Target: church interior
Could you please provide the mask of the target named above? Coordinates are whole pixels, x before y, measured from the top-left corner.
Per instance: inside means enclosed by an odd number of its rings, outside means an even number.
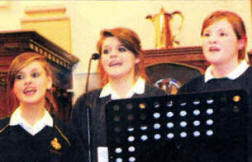
[[[200,35],[201,25],[205,17],[212,12],[218,10],[229,10],[238,13],[243,19],[247,28],[248,41],[247,52],[249,61],[252,57],[251,30],[251,24],[252,20],[251,13],[252,0],[189,0],[131,1],[123,0],[119,1],[61,0],[46,1],[40,0],[32,1],[0,0],[0,95],[4,96],[6,89],[6,75],[10,62],[18,53],[28,50],[32,50],[46,56],[53,66],[55,87],[57,94],[55,94],[60,101],[64,100],[62,107],[67,107],[68,109],[62,110],[63,118],[69,118],[69,110],[77,97],[88,89],[85,89],[88,73],[88,68],[90,68],[90,73],[88,90],[92,90],[100,87],[99,75],[97,71],[98,60],[92,60],[91,68],[89,63],[93,53],[96,53],[96,44],[101,30],[117,27],[126,27],[135,30],[141,39],[142,47],[144,55],[144,63],[148,77],[152,84],[164,89],[169,94],[176,94],[178,88],[192,78],[204,73],[208,64],[204,59],[202,53]],[[162,29],[168,30],[165,33]]]

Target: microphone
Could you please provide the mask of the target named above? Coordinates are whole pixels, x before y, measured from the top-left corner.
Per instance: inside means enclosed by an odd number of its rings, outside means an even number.
[[[87,125],[88,135],[87,133],[88,139],[88,162],[92,162],[92,156],[93,158],[92,151],[92,129],[91,110],[91,106],[89,103],[86,108],[86,113]],[[92,60],[96,60],[100,58],[100,55],[97,53],[93,53],[90,59],[89,58],[88,70],[86,82],[85,93],[87,93],[88,92],[89,80],[91,65]]]
[[[100,54],[97,53],[93,53],[90,59],[89,58],[88,71],[86,81],[85,93],[89,92],[88,91],[89,81],[90,74],[91,64],[92,60],[96,60],[100,58]]]
[[[93,53],[91,58],[94,60],[96,60],[100,58],[100,54],[97,53]]]

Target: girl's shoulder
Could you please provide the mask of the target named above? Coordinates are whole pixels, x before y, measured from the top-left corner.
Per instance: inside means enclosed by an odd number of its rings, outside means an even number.
[[[55,133],[56,131],[58,135],[59,133],[63,138],[67,137],[65,138],[70,138],[74,137],[76,133],[74,128],[71,123],[67,123],[66,121],[63,121],[54,117],[53,118],[53,124],[54,122],[52,129],[54,129]]]
[[[0,122],[0,134],[4,132],[9,125],[10,118],[8,116],[7,118],[1,119]]]
[[[166,95],[165,91],[160,88],[154,86],[148,83],[145,85],[145,94],[149,95],[150,96],[162,96]]]
[[[205,84],[204,81],[204,77],[205,77],[204,75],[200,75],[200,76],[194,78],[183,84],[181,88],[179,88],[178,94],[184,93],[188,93],[196,91],[198,91],[200,87],[201,87]]]
[[[250,67],[244,72],[250,74],[252,73],[252,66],[248,66]]]
[[[81,100],[85,100],[86,98],[90,98],[95,97],[100,95],[102,89],[101,88],[99,89],[93,90],[89,92],[85,93],[84,93],[78,97],[77,101]]]

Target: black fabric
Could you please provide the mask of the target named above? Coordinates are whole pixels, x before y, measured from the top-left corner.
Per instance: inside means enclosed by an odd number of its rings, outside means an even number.
[[[74,132],[72,128],[60,121],[54,119],[54,126],[50,127],[46,126],[40,132],[33,136],[23,129],[20,125],[12,126],[9,125],[9,118],[0,121],[1,130],[0,131],[0,161],[3,162],[57,162],[78,162],[82,161],[85,162],[85,149],[81,142],[76,132]]]
[[[213,91],[230,90],[241,89],[245,90],[248,94],[248,120],[247,125],[248,135],[247,133],[248,139],[248,162],[252,162],[252,67],[249,67],[243,74],[234,80],[231,80],[227,78],[214,79],[210,80],[206,83],[204,81],[204,75],[202,75],[190,81],[182,86],[179,90],[179,94],[187,93],[191,93],[208,92]]]
[[[92,91],[79,97],[74,106],[72,114],[72,123],[76,128],[81,136],[83,140],[84,145],[88,145],[87,133],[88,135],[87,122],[87,107],[91,107],[91,138],[92,162],[97,162],[97,147],[100,146],[107,146],[106,138],[105,107],[106,103],[112,100],[110,96],[99,98],[101,91],[101,89],[97,89],[99,90]],[[139,94],[134,94],[133,98],[141,97],[156,96],[162,96],[166,95],[164,91],[160,89],[147,84],[145,87],[145,91],[144,94],[138,95]]]

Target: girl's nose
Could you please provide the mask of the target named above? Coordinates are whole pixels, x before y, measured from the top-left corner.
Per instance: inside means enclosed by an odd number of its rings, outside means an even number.
[[[32,82],[32,78],[30,77],[26,77],[24,81],[25,86],[26,85],[30,85]]]
[[[118,54],[116,50],[112,50],[110,54],[110,57],[117,57],[117,53]]]
[[[215,36],[210,36],[209,38],[209,42],[214,44],[217,43],[217,37]]]

